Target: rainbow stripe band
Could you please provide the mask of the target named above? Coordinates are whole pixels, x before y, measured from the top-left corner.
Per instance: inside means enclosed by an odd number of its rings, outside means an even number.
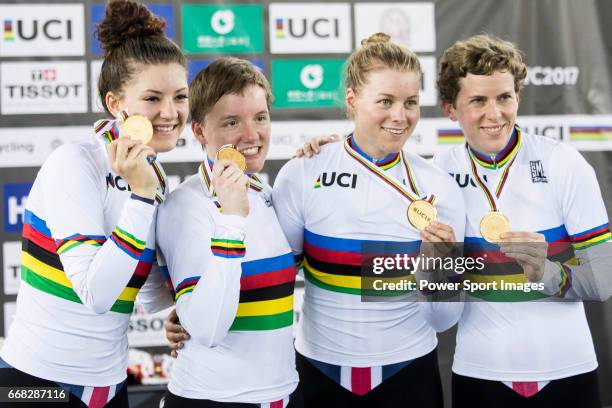
[[[373,281],[382,277],[373,278],[364,274],[362,268],[368,256],[373,255],[364,253],[364,248],[380,248],[380,254],[406,254],[410,256],[418,256],[421,241],[398,242],[384,241],[371,241],[324,236],[305,230],[304,235],[304,256],[303,265],[304,275],[307,281],[323,289],[335,292],[357,295],[386,296],[396,296],[405,294],[405,291],[384,291],[374,290]],[[409,272],[397,273],[387,272],[383,277],[385,282],[390,282],[402,280],[414,281],[414,275]]]
[[[120,249],[131,257],[138,260],[141,256],[145,248],[146,242],[138,239],[131,234],[124,230],[118,227],[116,227],[111,234],[110,238]]]
[[[304,254],[294,255],[295,265],[296,269],[302,268],[304,260]]]
[[[253,190],[257,192],[259,192],[263,190],[263,182],[259,179],[257,175],[253,173],[249,177],[249,187]]]
[[[211,238],[211,247],[212,253],[216,256],[226,258],[241,258],[245,256],[246,250],[245,246],[243,241],[238,240],[234,240],[215,238]]]
[[[387,170],[391,168],[400,163],[400,152],[391,153],[382,159],[375,161],[358,147],[354,141],[352,134],[347,138],[347,142],[351,148],[355,150],[359,154],[383,170]]]
[[[94,130],[95,134],[102,138],[106,142],[110,143],[119,138],[120,134],[116,121],[107,120],[106,118],[102,120],[98,120],[94,125]]]
[[[572,285],[573,277],[571,269],[566,265],[560,264],[560,270],[561,282],[559,288],[559,292],[555,295],[559,297],[564,297]]]
[[[165,175],[160,167],[154,160],[151,165],[155,173],[158,180],[158,190],[156,194],[155,200],[159,203],[163,202],[164,198],[166,194],[166,184]]]
[[[21,279],[31,286],[48,294],[73,302],[83,304],[74,290],[71,282],[64,271],[60,258],[56,250],[56,243],[52,238],[45,222],[30,211],[26,209],[22,240],[22,256]],[[110,310],[114,312],[130,314],[133,310],[134,301],[138,292],[148,277],[155,255],[153,250],[145,249],[142,254],[127,287],[122,291]]]
[[[201,276],[190,277],[185,279],[175,287],[175,302],[184,294],[192,292],[199,281]]]
[[[62,240],[57,241],[57,254],[63,254],[72,249],[80,245],[85,244],[90,245],[96,247],[103,245],[107,238],[103,236],[87,236],[79,234],[75,234]]]
[[[570,140],[575,141],[603,141],[612,140],[612,126],[571,126],[569,130],[570,132]]]
[[[294,257],[290,252],[276,257],[244,262],[242,263],[241,286],[239,304],[235,319],[229,331],[248,331],[273,330],[291,326],[293,322],[293,294],[295,282],[296,270],[294,264]]]
[[[407,175],[408,180],[411,190],[419,197],[419,193],[410,168],[404,156],[402,156],[403,164],[404,164]],[[428,201],[430,201],[432,205],[435,200],[435,196],[432,195],[429,199]]]
[[[272,330],[287,327],[293,325],[293,293],[295,282],[296,271],[292,254],[285,254],[276,257],[244,262],[241,265],[240,293],[238,309],[234,320],[229,331],[251,331]],[[175,287],[176,300],[187,293],[191,293],[201,278],[199,275],[185,279]]]
[[[572,246],[577,250],[583,250],[598,244],[612,240],[612,234],[610,233],[609,224],[602,224],[602,225],[571,236]]]
[[[461,129],[438,129],[437,136],[438,144],[459,144],[464,142],[465,140],[463,132]]]
[[[12,20],[4,20],[4,40],[7,41],[14,41],[13,29]]]

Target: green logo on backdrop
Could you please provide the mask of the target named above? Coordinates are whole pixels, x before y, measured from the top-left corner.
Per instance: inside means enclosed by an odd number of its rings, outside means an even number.
[[[186,53],[261,53],[263,49],[262,7],[258,5],[227,5],[223,6],[213,5],[182,5],[182,22],[183,46]]]
[[[272,72],[273,92],[275,96],[274,106],[278,108],[309,107],[337,107],[343,105],[343,88],[341,84],[341,71],[345,61],[341,59],[335,60],[272,60]]]

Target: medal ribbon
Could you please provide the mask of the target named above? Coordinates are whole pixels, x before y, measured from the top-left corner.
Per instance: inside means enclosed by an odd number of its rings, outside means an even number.
[[[221,210],[221,206],[219,202],[213,187],[211,179],[212,170],[208,159],[205,159],[200,165],[198,170],[198,174],[201,181],[203,187],[206,192],[212,197],[213,201],[219,210]],[[261,192],[264,187],[262,182],[257,175],[254,173],[249,176],[249,187],[256,192]]]
[[[492,211],[498,211],[495,198],[499,199],[499,198],[507,180],[511,168],[516,158],[521,142],[521,136],[520,129],[517,125],[516,129],[518,141],[516,145],[514,155],[507,166],[504,170],[495,191],[495,197],[493,195],[479,176],[475,162],[469,147],[466,142],[466,148],[473,175],[486,197]]]
[[[370,173],[374,175],[399,195],[410,203],[421,200],[408,163],[402,151],[399,152],[404,166],[403,169],[407,180],[412,190],[412,193],[406,189],[403,183],[398,182],[395,178],[387,174],[377,166],[365,158],[354,149],[351,145],[351,136],[344,141],[344,146],[347,153],[359,163],[367,169]],[[425,201],[427,201],[433,204],[436,196],[432,195]]]
[[[119,119],[113,120],[105,119],[99,120],[94,123],[94,131],[96,138],[97,138],[108,144],[119,138],[120,134],[119,129],[119,123],[121,123],[127,119],[128,115],[127,111],[124,110],[119,113]],[[155,161],[154,157],[150,163],[158,180],[158,184],[156,192],[155,200],[159,203],[163,202],[167,193],[167,177],[161,165]]]

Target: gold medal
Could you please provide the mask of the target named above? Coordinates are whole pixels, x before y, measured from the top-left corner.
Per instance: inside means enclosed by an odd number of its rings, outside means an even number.
[[[417,200],[412,202],[408,208],[407,212],[407,216],[408,220],[413,227],[420,231],[427,227],[430,223],[436,220],[437,216],[437,211],[433,205],[429,201],[421,200]]]
[[[152,139],[153,133],[153,127],[150,121],[146,117],[139,115],[132,115],[127,118],[121,127],[121,136],[129,136],[133,140],[140,141],[144,144],[146,144]]]
[[[499,242],[501,240],[500,235],[509,231],[510,231],[510,223],[507,217],[502,213],[498,211],[490,211],[481,219],[480,226],[480,232],[483,238],[487,241],[493,243]]]
[[[237,166],[243,173],[246,169],[246,160],[244,156],[232,145],[223,145],[217,153],[216,160],[227,160],[231,162]]]

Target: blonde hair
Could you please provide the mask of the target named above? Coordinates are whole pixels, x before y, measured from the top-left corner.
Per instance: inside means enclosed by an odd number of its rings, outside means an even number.
[[[416,72],[421,77],[422,73],[419,61],[416,55],[406,47],[390,42],[390,35],[378,32],[361,41],[362,48],[355,51],[350,55],[347,62],[345,87],[351,89],[356,93],[367,83],[369,73],[373,71],[387,68],[403,72]]]
[[[439,95],[441,103],[449,103],[454,105],[457,96],[460,90],[459,80],[469,74],[478,75],[492,75],[497,71],[508,72],[513,75],[515,91],[518,95],[522,87],[528,70],[522,59],[522,52],[512,43],[490,35],[480,34],[466,39],[462,41],[458,41],[446,50],[441,58],[437,82]]]

